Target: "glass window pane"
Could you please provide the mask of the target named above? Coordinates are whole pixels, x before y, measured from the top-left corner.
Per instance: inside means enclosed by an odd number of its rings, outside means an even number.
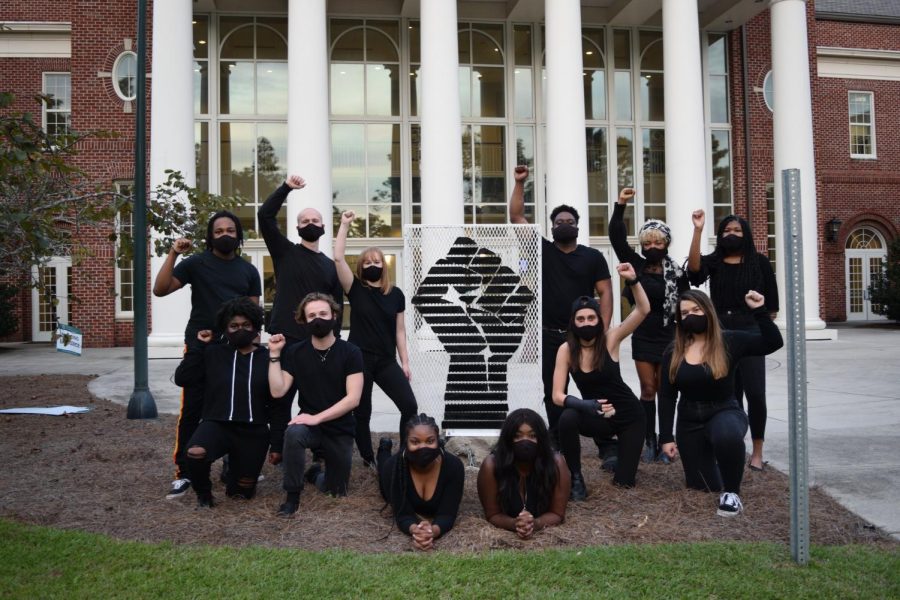
[[[589,229],[590,235],[606,235],[607,231],[608,203],[608,186],[607,145],[606,128],[586,128],[586,135],[589,217]]]
[[[258,62],[257,67],[257,114],[275,114],[286,115],[288,103],[288,65],[284,62]]]
[[[709,78],[710,94],[710,120],[714,123],[725,123],[729,122],[728,107],[727,79],[724,75],[716,75]]]
[[[474,150],[475,200],[479,203],[506,203],[505,180],[505,128],[501,126],[473,126]]]
[[[639,35],[640,39],[641,58],[640,67],[643,70],[663,70],[663,54],[662,33],[657,31],[641,31]]]
[[[368,224],[369,230],[368,235],[371,237],[400,237],[402,232],[401,206],[396,204],[391,205],[369,205],[368,212]]]
[[[366,204],[365,159],[365,126],[361,124],[333,124],[331,129],[332,133],[332,184],[335,203],[346,204]],[[360,215],[366,214],[358,211]]]
[[[257,24],[264,26],[274,33],[279,35],[284,40],[286,40],[288,36],[288,23],[286,17],[273,17],[269,18],[263,17],[258,17],[256,20]],[[257,58],[264,58],[259,55],[259,49],[257,49]],[[258,47],[260,41],[258,37],[257,42]],[[287,56],[281,57],[286,60]]]
[[[525,67],[515,67],[514,72],[515,100],[515,115],[517,119],[531,119],[534,115],[533,99],[532,92],[533,88],[532,73],[532,69]]]
[[[640,87],[642,113],[641,118],[646,121],[664,121],[664,77],[662,73],[645,73],[641,72]]]
[[[503,68],[478,67],[473,70],[472,104],[474,116],[487,117],[505,117],[505,85]]]
[[[196,122],[194,128],[195,162],[196,186],[200,191],[209,193],[209,124],[205,122]]]
[[[460,97],[459,95],[461,115],[463,117],[468,117],[472,115],[472,72],[471,67],[460,65],[459,70],[459,75]]]
[[[209,112],[208,103],[208,61],[199,61],[194,63],[193,81],[194,95],[194,114],[205,114]]]
[[[357,27],[362,27],[363,21],[359,20],[339,19],[332,19],[330,22],[330,44],[333,45],[342,35],[344,33],[350,29]]]
[[[470,39],[471,35],[467,25],[460,24],[460,28],[466,28],[458,33],[458,62],[462,65],[471,63],[471,43]]]
[[[220,69],[220,112],[224,114],[254,114],[254,62],[230,62],[222,61]]]
[[[582,38],[583,65],[584,69],[602,69],[606,66],[603,56],[603,34],[602,30],[586,30]]]
[[[239,194],[248,199],[255,200],[254,189],[254,161],[256,141],[254,124],[244,123],[220,123],[220,193],[226,196]],[[251,216],[250,229],[254,228],[254,223]],[[251,206],[251,215],[254,211]]]
[[[410,92],[410,114],[413,116],[418,116],[418,99],[421,95],[421,80],[420,73],[421,67],[418,65],[411,65],[409,74],[410,82],[409,86]]]
[[[666,219],[666,206],[663,204],[659,205],[645,205],[644,210],[644,216],[645,220],[655,219],[663,221],[667,220]]]
[[[475,207],[475,217],[474,222],[481,224],[506,224],[509,222],[507,216],[507,206],[502,205],[480,205]]]
[[[368,202],[391,203],[399,203],[401,199],[400,192],[401,175],[400,170],[400,126],[396,124],[368,124],[367,157]]]
[[[356,28],[342,34],[335,42],[332,50],[331,61],[364,61],[364,28]]]
[[[355,211],[356,217],[350,224],[348,233],[348,237],[355,238],[362,237],[366,237],[367,233],[366,229],[367,213],[367,208],[363,205],[349,205],[333,203],[332,206],[333,235],[336,235],[340,225],[342,213],[349,210]]]
[[[614,55],[615,53],[614,66],[617,69],[631,69],[631,56],[630,33],[628,30],[615,30],[613,34],[614,36]]]
[[[515,66],[525,66],[530,67],[532,64],[532,33],[531,26],[527,25],[516,25],[514,29],[515,57]]]
[[[712,165],[713,199],[714,204],[726,204],[730,206],[732,202],[731,181],[731,173],[729,132],[718,130],[711,133],[711,155]]]
[[[643,169],[644,179],[643,202],[648,203],[665,203],[665,134],[663,129],[644,129],[642,133],[643,140]]]
[[[420,62],[420,27],[418,22],[410,21],[408,25],[410,63],[416,63]]]
[[[534,131],[532,127],[517,126],[516,131],[516,165],[525,165],[529,167],[529,175],[524,184],[526,211],[526,218],[533,223],[534,207],[534,179],[535,175],[534,170]]]
[[[261,202],[280,186],[287,176],[286,164],[287,146],[287,130],[284,123],[262,123],[257,125],[257,145],[256,149],[257,157],[258,187],[257,198]]]
[[[229,59],[254,59],[254,29],[252,25],[244,25],[236,28],[224,38],[220,54],[220,58],[224,60]],[[240,20],[245,21],[245,19]]]
[[[44,93],[52,98],[47,103],[47,109],[63,111],[71,111],[71,78],[70,74],[49,74],[45,76],[45,86]]]
[[[617,128],[616,132],[617,170],[617,187],[620,189],[624,187],[634,187],[634,165],[633,158],[634,154],[633,141],[633,131],[629,128]]]
[[[136,95],[136,84],[137,80],[136,65],[136,55],[130,51],[122,54],[116,62],[115,69],[113,76],[115,85],[120,96],[124,99],[133,100]]]
[[[503,65],[503,53],[501,49],[503,42],[502,28],[490,28],[486,26],[479,25],[477,30],[472,30],[472,60],[474,64]]]
[[[615,90],[616,112],[615,116],[617,120],[630,120],[633,118],[632,111],[632,102],[631,73],[628,71],[615,71]]]
[[[400,111],[399,84],[400,69],[398,64],[366,64],[367,115],[398,116]]]
[[[337,115],[364,115],[364,73],[362,64],[331,64],[331,113]]]
[[[276,28],[266,25],[257,24],[256,29],[256,58],[259,60],[287,60],[287,46],[286,39]]]
[[[192,28],[193,34],[193,38],[194,58],[208,58],[209,53],[208,44],[209,37],[208,32],[208,17],[200,15],[194,15]]]
[[[421,146],[421,130],[419,125],[413,124],[410,127],[410,145],[412,182],[411,189],[411,196],[413,219],[413,223],[418,224],[421,222],[421,175],[420,168]]]
[[[583,74],[584,86],[585,110],[585,118],[589,120],[606,120],[605,72],[602,70],[585,70]]]
[[[366,28],[366,60],[370,62],[399,62],[399,57],[396,44],[398,26],[396,22],[369,22],[370,26]]]
[[[723,35],[718,35],[710,34],[709,39],[709,72],[712,74],[723,75],[727,73],[726,60],[726,37]]]

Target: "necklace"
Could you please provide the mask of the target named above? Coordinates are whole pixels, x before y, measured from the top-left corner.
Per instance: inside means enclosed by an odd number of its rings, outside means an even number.
[[[324,353],[320,350],[316,349],[316,353],[317,352],[322,363],[325,363],[328,356],[331,350],[334,346],[334,344],[324,351]]]

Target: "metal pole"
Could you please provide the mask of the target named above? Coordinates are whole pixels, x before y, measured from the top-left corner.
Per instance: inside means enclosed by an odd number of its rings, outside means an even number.
[[[809,560],[809,536],[807,398],[803,262],[800,174],[799,168],[782,170],[785,260],[787,349],[788,393],[789,407],[789,447],[791,530],[790,540],[792,557],[799,565],[806,565]]]
[[[145,152],[146,124],[146,0],[138,0],[137,31],[137,67],[135,133],[134,203],[133,211],[134,255],[134,387],[127,409],[127,419],[148,419],[157,417],[157,407],[148,385],[148,365],[147,254],[146,195],[146,156]]]

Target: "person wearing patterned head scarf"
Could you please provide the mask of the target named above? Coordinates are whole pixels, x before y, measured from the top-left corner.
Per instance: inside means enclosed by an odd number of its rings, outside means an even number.
[[[689,288],[688,277],[680,265],[667,254],[671,240],[671,230],[662,220],[650,219],[640,229],[638,237],[642,254],[637,253],[627,241],[627,231],[624,216],[628,201],[635,197],[635,190],[631,188],[622,188],[609,223],[609,236],[611,244],[619,262],[627,262],[633,266],[650,302],[651,312],[637,328],[632,336],[632,354],[640,384],[640,398],[645,414],[645,442],[643,458],[646,463],[656,460],[669,461],[668,457],[659,452],[656,431],[656,397],[659,386],[662,355],[674,337],[674,314],[677,307],[679,294]],[[630,288],[626,288],[622,295],[632,304],[636,304]]]

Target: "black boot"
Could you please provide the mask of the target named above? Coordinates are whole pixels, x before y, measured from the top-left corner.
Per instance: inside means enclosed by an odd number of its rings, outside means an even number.
[[[571,474],[571,486],[570,499],[577,502],[584,501],[587,496],[587,489],[581,472],[575,472]]]

